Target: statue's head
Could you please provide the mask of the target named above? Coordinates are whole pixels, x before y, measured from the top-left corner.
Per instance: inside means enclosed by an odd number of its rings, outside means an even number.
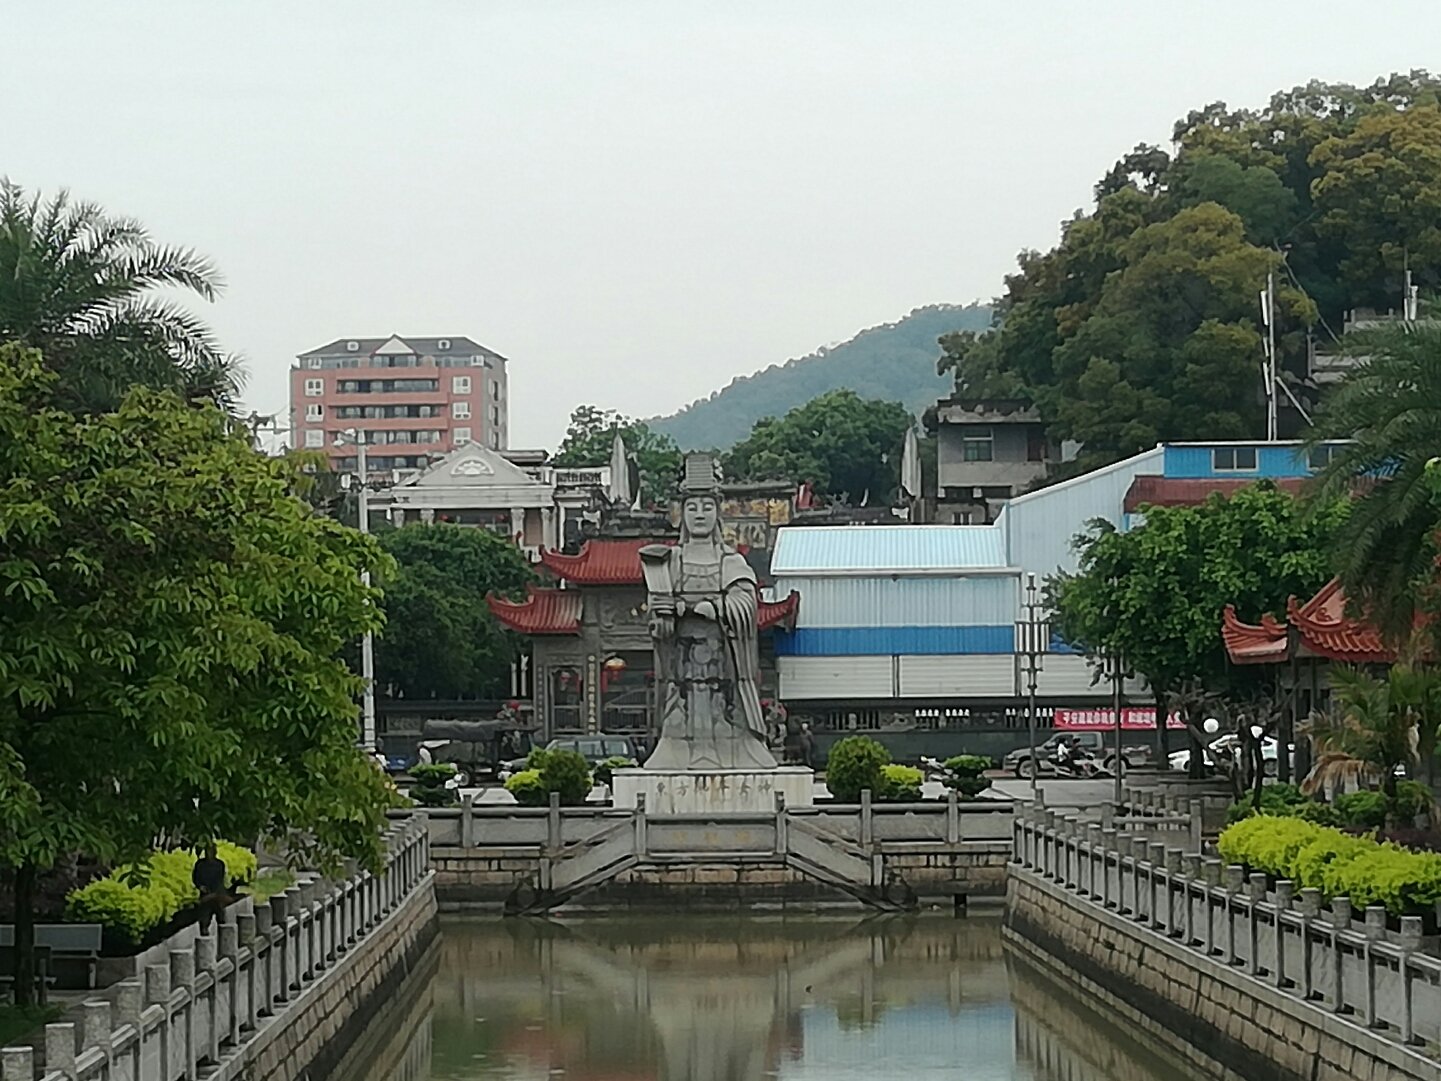
[[[697,493],[687,495],[682,503],[681,518],[682,539],[686,541],[697,538],[709,538],[719,541],[720,535],[719,503],[716,497],[710,494]]]

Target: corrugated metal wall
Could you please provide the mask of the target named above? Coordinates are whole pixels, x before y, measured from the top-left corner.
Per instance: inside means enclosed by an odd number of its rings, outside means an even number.
[[[792,632],[777,632],[774,641],[777,656],[812,655],[858,656],[876,654],[1011,654],[1014,643],[1014,631],[1010,625],[995,626],[799,628]]]
[[[951,697],[985,697],[1010,696],[1016,693],[1014,660],[1009,654],[988,656],[903,656],[899,658],[899,696],[926,698]]]
[[[777,658],[779,696],[785,701],[891,699],[895,697],[894,678],[894,658],[887,656],[807,657],[783,656]]]
[[[1124,496],[1138,474],[1162,474],[1165,449],[1159,447],[1127,460],[1061,484],[1011,500],[998,520],[1006,532],[1009,564],[1044,578],[1059,569],[1070,571],[1076,568],[1076,558],[1071,546],[1072,539],[1093,519],[1104,518],[1119,525],[1122,517]]]
[[[795,589],[802,597],[797,624],[798,628],[885,627],[1009,626],[1015,621],[1018,592],[1017,579],[1007,576],[920,578],[859,577],[843,578],[778,577],[774,592],[780,597]]]

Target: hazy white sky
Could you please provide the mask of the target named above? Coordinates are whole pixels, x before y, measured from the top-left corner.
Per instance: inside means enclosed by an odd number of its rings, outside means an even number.
[[[395,0],[389,3],[0,0],[0,172],[28,187],[62,187],[145,221],[159,239],[192,245],[217,260],[229,283],[223,300],[204,311],[227,347],[248,358],[252,407],[282,411],[292,356],[338,336],[465,333],[512,358],[512,445],[554,445],[574,404],[589,401],[641,415],[669,411],[748,373],[929,304],[993,296],[1020,247],[1047,247],[1108,165],[1138,141],[1166,141],[1175,118],[1214,99],[1249,105],[1311,77],[1358,82],[1436,60],[1441,3],[1175,3],[1041,2],[726,2]]]

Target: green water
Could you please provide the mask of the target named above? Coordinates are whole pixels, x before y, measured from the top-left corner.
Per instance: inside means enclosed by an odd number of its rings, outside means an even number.
[[[365,1081],[942,1081],[1201,1081],[1090,1009],[1076,994],[1018,960],[1003,945],[998,922],[987,918],[779,919],[669,916],[555,923],[461,920],[446,921],[437,956],[389,1006],[362,1044],[365,1067],[345,1072]]]

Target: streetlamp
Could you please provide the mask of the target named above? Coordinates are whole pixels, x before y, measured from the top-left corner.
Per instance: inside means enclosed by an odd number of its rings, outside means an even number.
[[[362,728],[360,743],[368,752],[377,750],[374,678],[373,633],[367,629],[362,638],[362,676],[364,683],[362,703]],[[358,493],[358,526],[361,533],[369,533],[369,521],[367,453],[364,432],[356,429],[347,429],[336,434],[336,445],[354,444],[357,449]],[[362,571],[362,583],[368,587],[371,581],[369,568]]]
[[[1037,792],[1039,767],[1036,742],[1036,697],[1038,678],[1043,656],[1049,650],[1050,624],[1041,615],[1035,573],[1028,573],[1022,619],[1016,623],[1017,651],[1021,658],[1022,673],[1026,681],[1028,701],[1027,707],[1032,796]]]
[[[1125,760],[1122,752],[1123,734],[1122,685],[1126,673],[1122,656],[1118,652],[1105,655],[1105,670],[1111,683],[1115,746],[1113,767],[1114,781],[1113,797],[1115,806],[1119,808],[1123,801],[1123,789],[1122,776]],[[1157,718],[1157,724],[1166,724],[1166,718]]]

